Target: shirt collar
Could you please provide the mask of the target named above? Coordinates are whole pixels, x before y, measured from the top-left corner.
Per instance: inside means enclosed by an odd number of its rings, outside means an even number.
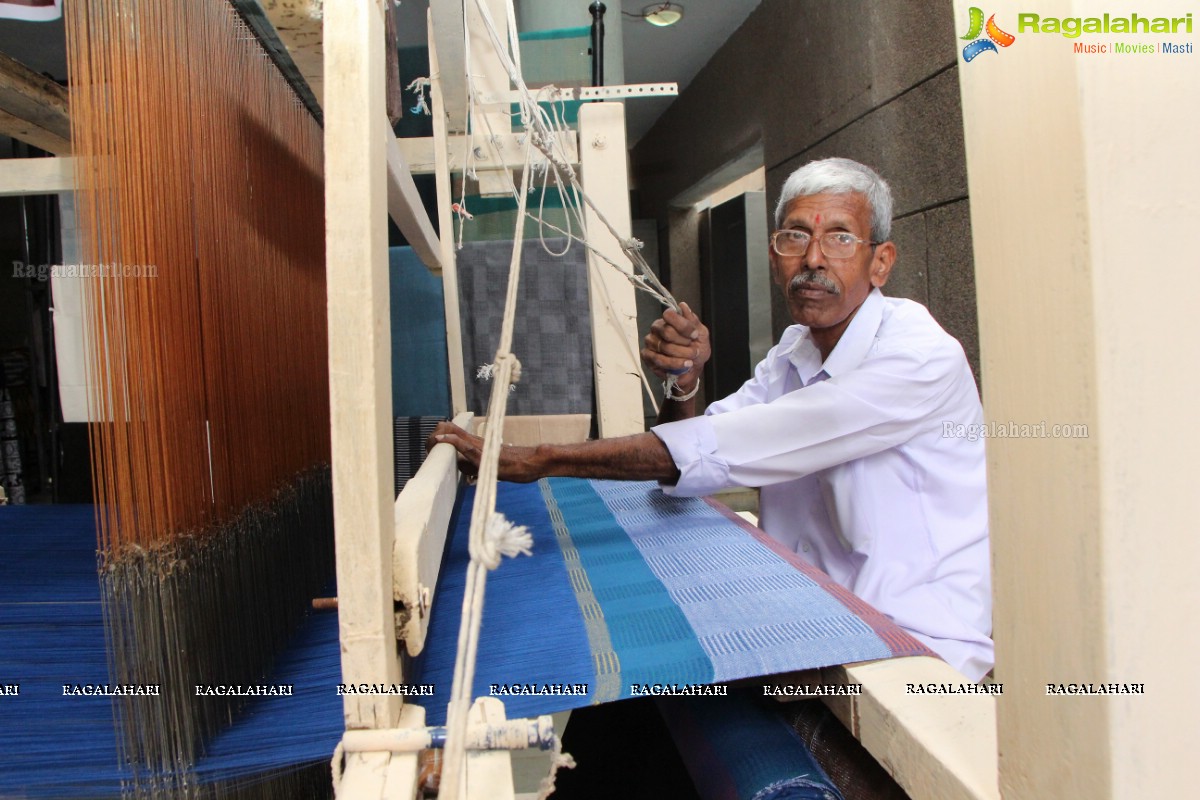
[[[806,384],[818,373],[823,371],[831,378],[856,368],[865,358],[875,338],[882,321],[885,299],[878,288],[873,288],[857,311],[838,343],[822,365],[819,352],[811,337],[811,331],[805,327],[789,354],[789,360],[797,370]]]
[[[856,368],[866,357],[880,327],[885,303],[883,296],[879,289],[873,287],[821,368],[830,376],[834,377]]]

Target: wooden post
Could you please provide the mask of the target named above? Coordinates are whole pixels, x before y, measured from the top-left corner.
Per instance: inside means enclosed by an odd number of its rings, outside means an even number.
[[[988,475],[995,600],[996,677],[1006,689],[996,700],[1001,790],[1004,797],[1087,798],[1183,797],[1195,793],[1191,767],[1200,695],[1178,672],[1194,656],[1194,610],[1200,606],[1200,537],[1195,536],[1200,500],[1193,484],[1200,434],[1194,415],[1200,342],[1189,330],[1200,288],[1193,237],[1200,164],[1193,156],[1200,108],[1200,74],[1193,55],[1164,53],[1163,42],[1194,46],[1192,33],[1086,34],[1073,38],[1020,26],[1016,11],[999,9],[994,22],[1017,39],[1009,46],[959,63],[977,287],[985,419],[1038,426],[1030,436],[988,439]],[[1132,8],[1112,2],[1052,3],[1037,6],[1039,18],[1122,17],[1128,27]],[[1144,686],[1144,694],[1053,696],[1047,687],[1071,684]],[[1195,5],[1182,0],[1162,0],[1146,15],[1182,21]],[[967,32],[970,1],[955,0],[956,35]],[[1113,53],[1116,45],[1148,46],[1150,53]],[[1076,52],[1075,45],[1105,47],[1107,52]]]
[[[440,247],[449,378],[453,416],[467,411],[456,255],[455,219],[452,213],[452,180],[448,157],[448,118],[444,99],[441,66],[434,33],[434,16],[432,8],[428,18],[430,65],[430,95],[433,126],[433,144],[435,165],[437,214],[439,223]]]
[[[359,0],[326,0],[324,10],[325,123],[327,265],[333,480],[343,682],[350,683],[400,683],[393,601],[392,551],[393,539],[389,282],[387,247],[386,128],[381,123],[384,117],[383,15],[378,3]],[[346,695],[344,711],[347,728],[392,727],[399,716],[400,700],[393,695]]]
[[[598,427],[601,438],[639,433],[644,430],[635,291],[628,279],[589,252],[589,289]],[[622,237],[631,236],[624,109],[620,102],[584,104],[579,115],[579,144],[581,173],[584,189]],[[585,217],[589,242],[610,259],[629,270],[629,264],[617,241],[589,207]]]

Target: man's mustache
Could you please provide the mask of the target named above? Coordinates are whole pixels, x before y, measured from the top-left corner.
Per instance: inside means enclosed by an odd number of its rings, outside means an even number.
[[[804,270],[792,278],[789,284],[789,291],[797,291],[804,288],[819,287],[833,295],[840,295],[840,290],[832,280],[822,273],[811,270]]]

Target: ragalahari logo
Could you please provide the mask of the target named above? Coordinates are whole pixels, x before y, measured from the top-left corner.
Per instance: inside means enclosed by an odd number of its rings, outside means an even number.
[[[983,11],[977,7],[969,7],[969,28],[966,34],[960,38],[964,40],[971,40],[963,49],[964,61],[969,62],[984,52],[999,52],[997,47],[1008,47],[1015,41],[1015,37],[999,28],[996,23],[994,14],[988,18],[985,26]],[[988,38],[980,38],[985,31]]]

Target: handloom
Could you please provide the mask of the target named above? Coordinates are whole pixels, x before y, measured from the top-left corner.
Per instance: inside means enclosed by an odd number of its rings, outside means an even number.
[[[494,574],[485,613],[475,694],[487,696],[495,683],[512,717],[539,714],[632,696],[633,688],[706,683],[891,655],[928,654],[919,644],[817,572],[780,552],[764,535],[721,508],[700,500],[667,498],[653,484],[555,479],[535,484],[500,484],[498,510],[532,530],[534,558],[516,558]],[[259,685],[290,685],[292,696],[247,698],[235,724],[216,735],[183,775],[140,775],[121,761],[109,697],[63,695],[62,686],[108,684],[100,591],[89,546],[96,534],[91,506],[0,508],[0,529],[6,536],[6,558],[0,566],[0,674],[23,676],[21,694],[0,705],[0,796],[61,797],[116,797],[134,781],[185,784],[197,796],[232,796],[286,778],[293,793],[328,786],[327,758],[341,732],[336,615],[311,615]],[[465,556],[465,518],[474,490],[463,490],[427,646],[407,683],[434,685],[434,697],[413,699],[428,705],[430,724],[442,724],[449,685]],[[722,698],[698,697],[695,705],[670,703],[684,717],[705,717],[691,735],[723,736],[750,723],[771,732],[779,725]],[[723,761],[741,787],[796,763],[803,753],[789,750],[789,734],[774,732],[778,756],[747,776],[744,765]],[[48,757],[65,737],[73,742],[71,763]],[[131,697],[134,706],[151,698]]]
[[[321,129],[227,0],[164,3],[127,0],[78,0],[67,7],[67,32],[82,253],[91,264],[152,266],[153,277],[101,270],[85,287],[92,359],[88,371],[102,602],[113,682],[162,686],[162,694],[150,702],[119,701],[120,751],[132,770],[131,786],[169,796],[178,792],[210,739],[228,724],[240,704],[228,698],[196,696],[195,684],[257,684],[311,600],[330,579],[332,555]]]

